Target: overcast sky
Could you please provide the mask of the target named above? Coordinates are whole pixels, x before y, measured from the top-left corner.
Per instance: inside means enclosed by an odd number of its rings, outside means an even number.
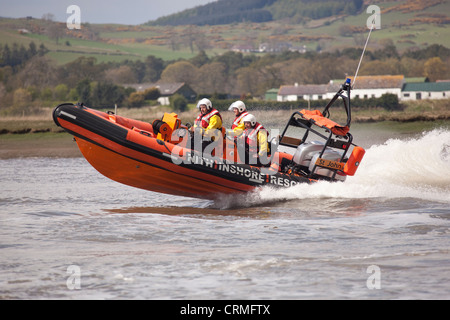
[[[81,13],[81,23],[87,22],[94,23],[141,24],[150,20],[154,20],[160,17],[178,12],[186,9],[216,1],[217,0],[0,0],[0,16],[15,18],[30,16],[41,19],[44,14],[52,13],[57,21],[66,22],[70,14],[66,14],[68,6],[73,5],[79,5]]]

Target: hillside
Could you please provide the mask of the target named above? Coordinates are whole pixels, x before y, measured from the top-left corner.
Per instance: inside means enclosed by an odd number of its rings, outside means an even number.
[[[47,56],[61,65],[85,56],[94,57],[98,63],[144,60],[149,54],[167,61],[193,58],[199,51],[205,51],[208,56],[219,55],[231,50],[260,52],[260,45],[265,44],[268,51],[298,50],[307,51],[332,51],[352,47],[360,47],[364,44],[367,34],[366,21],[369,16],[365,10],[367,3],[357,10],[359,2],[345,1],[302,0],[301,2],[288,0],[254,0],[248,1],[223,0],[187,10],[175,15],[159,19],[149,25],[140,25],[132,26],[108,24],[82,24],[81,30],[67,30],[65,24],[37,19],[10,19],[0,18],[0,45],[22,45],[26,47],[33,41],[38,47],[42,43],[48,50]],[[450,0],[405,0],[393,2],[385,1],[379,3],[381,10],[381,29],[374,32],[368,47],[373,49],[380,48],[386,39],[393,42],[399,52],[422,49],[432,44],[440,44],[450,49],[450,28],[447,27],[450,22]],[[217,25],[169,25],[161,26],[156,24],[176,18],[192,19],[201,16],[203,22],[214,17],[214,12],[222,12],[224,17],[237,8],[242,16],[261,11],[270,12],[271,22],[245,22]],[[338,7],[328,7],[331,3],[335,4],[347,3]],[[311,16],[323,18],[312,20]],[[54,30],[58,31],[55,39]],[[357,4],[351,8],[350,3]]]
[[[220,0],[208,4],[190,9],[152,21],[148,22],[147,25],[196,25],[200,26],[205,25],[219,25],[244,22],[265,22],[281,20],[288,18],[292,19],[298,23],[312,19],[320,19],[343,14],[353,15],[362,10],[363,0],[301,0],[297,1],[285,0]]]
[[[263,8],[276,2],[278,0],[249,0],[245,1],[239,0],[221,0],[201,6],[186,10],[176,14],[160,18],[153,22],[146,23],[149,25],[170,25],[174,26],[179,25],[216,25],[247,21],[252,22],[263,22],[272,21],[272,14]]]
[[[291,10],[291,17],[265,22],[245,22],[217,25],[154,25],[82,24],[81,30],[69,30],[65,23],[33,18],[15,19],[0,18],[0,116],[35,114],[60,102],[79,101],[98,107],[115,105],[134,107],[155,103],[153,94],[129,90],[129,84],[162,82],[185,83],[200,95],[223,97],[228,94],[245,98],[262,97],[267,90],[294,83],[311,84],[322,84],[354,74],[369,32],[366,23],[370,16],[365,6],[353,15],[350,8],[327,15],[319,19],[304,18],[302,11]],[[449,25],[450,0],[405,0],[393,2],[380,2],[382,28],[373,32],[358,75],[402,74],[406,77],[427,77],[430,81],[450,79],[450,31]],[[282,11],[280,4],[298,3],[293,0],[261,1],[257,10],[271,10],[272,19]],[[304,9],[326,7],[314,6],[314,1],[304,1]],[[322,6],[327,1],[316,1]]]
[[[363,46],[367,35],[366,21],[370,15],[365,12],[366,4],[357,12],[345,6],[339,6],[341,11],[325,10],[330,1],[317,1],[303,0],[304,7],[291,7],[299,1],[281,0],[257,0],[253,1],[239,1],[251,6],[246,9],[241,5],[237,6],[243,15],[256,10],[264,10],[270,12],[272,20],[267,22],[245,22],[217,25],[178,25],[174,26],[146,25],[82,24],[81,30],[68,30],[64,23],[60,23],[38,19],[10,19],[0,18],[0,45],[22,45],[26,47],[33,41],[38,47],[42,44],[50,51],[45,55],[61,65],[85,56],[94,57],[98,63],[144,60],[149,54],[167,61],[193,58],[201,51],[205,51],[208,56],[220,55],[230,50],[253,51],[259,54],[261,44],[265,44],[267,51],[299,50],[306,51],[332,51]],[[369,43],[369,49],[381,48],[386,38],[393,42],[399,52],[421,49],[433,44],[440,44],[450,49],[450,16],[450,0],[404,0],[394,2],[384,1],[379,3],[381,10],[381,29],[374,32]],[[218,11],[217,6],[231,3],[236,0],[223,0],[181,12],[177,15],[193,18],[200,11],[205,18],[213,17],[213,12],[225,12],[229,5]],[[329,16],[319,19],[312,19],[307,15],[316,16]],[[346,1],[347,5],[356,2]],[[335,4],[340,1],[331,1]]]

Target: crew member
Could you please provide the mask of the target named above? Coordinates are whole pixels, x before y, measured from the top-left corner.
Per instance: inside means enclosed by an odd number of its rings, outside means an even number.
[[[219,138],[222,133],[222,118],[218,110],[214,109],[210,100],[205,98],[198,101],[197,107],[200,111],[200,113],[196,119],[193,126],[191,130],[196,134],[201,135],[202,139],[202,149],[204,150],[207,145]]]
[[[231,129],[232,130],[227,130],[227,137],[228,135],[235,136],[239,136],[245,130],[245,126],[243,121],[242,120],[244,117],[248,115],[245,104],[241,101],[239,100],[234,102],[230,105],[230,106],[228,110],[234,112],[235,116],[235,118],[232,124]]]
[[[268,159],[270,155],[270,150],[268,142],[268,137],[269,133],[261,124],[257,122],[255,116],[248,114],[242,120],[244,123],[245,129],[241,138],[245,144],[245,162],[248,164],[264,165],[268,165]]]

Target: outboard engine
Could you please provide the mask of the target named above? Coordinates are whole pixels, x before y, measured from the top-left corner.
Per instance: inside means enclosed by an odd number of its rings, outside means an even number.
[[[327,177],[334,180],[344,181],[347,176],[336,174],[335,176],[335,171],[323,167],[315,166],[316,162],[325,146],[324,142],[316,141],[312,141],[310,142],[304,143],[298,146],[296,151],[293,157],[293,161],[296,165],[297,171],[302,171],[308,174],[318,175],[323,177]],[[340,162],[343,152],[338,151],[327,147],[321,157],[323,159]]]
[[[324,147],[324,143],[319,141],[311,141],[313,142],[304,143],[298,146],[296,152],[294,153],[293,160],[296,164],[301,166],[308,167],[309,167],[312,157],[316,154],[320,153]]]

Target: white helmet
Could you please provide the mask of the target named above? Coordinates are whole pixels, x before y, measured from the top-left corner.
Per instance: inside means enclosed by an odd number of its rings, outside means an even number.
[[[204,98],[200,100],[197,105],[197,109],[200,109],[201,104],[202,105],[206,105],[207,110],[210,110],[212,108],[212,104],[210,100],[206,98]]]
[[[245,124],[245,122],[250,122],[252,127],[255,126],[256,122],[256,117],[251,114],[249,114],[245,116],[242,120]]]
[[[246,109],[245,103],[239,100],[234,102],[230,105],[230,106],[228,110],[231,111],[236,108],[237,109],[239,110],[239,113],[241,113],[245,111]]]

